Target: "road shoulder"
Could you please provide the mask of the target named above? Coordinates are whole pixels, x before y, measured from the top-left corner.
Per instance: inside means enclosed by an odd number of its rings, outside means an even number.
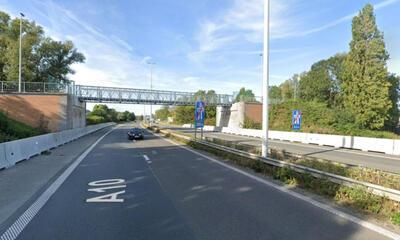
[[[46,154],[39,155],[22,162],[11,168],[0,171],[0,192],[8,194],[0,194],[0,232],[18,217],[55,179],[89,147],[99,138],[111,129],[106,128],[83,137],[77,140],[61,146],[52,150]]]

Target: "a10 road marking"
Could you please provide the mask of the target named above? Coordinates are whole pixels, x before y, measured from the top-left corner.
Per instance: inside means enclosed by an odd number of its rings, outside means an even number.
[[[104,193],[108,191],[109,190],[115,189],[126,188],[126,183],[124,179],[107,179],[105,180],[101,180],[90,182],[88,185],[91,187],[95,187],[93,188],[89,188],[88,190],[89,192]],[[91,198],[86,199],[86,202],[91,203],[101,202],[102,203],[114,203],[118,202],[119,203],[124,202],[124,198],[118,198],[119,195],[125,193],[125,190],[121,190],[123,191],[119,191],[106,194]]]

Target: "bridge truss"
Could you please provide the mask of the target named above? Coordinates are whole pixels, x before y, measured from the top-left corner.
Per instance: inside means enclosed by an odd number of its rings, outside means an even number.
[[[70,84],[47,83],[27,82],[23,82],[21,87],[22,93],[53,94],[61,93],[64,94],[72,94],[78,97],[81,101],[92,102],[115,103],[138,104],[169,105],[194,105],[195,101],[200,98],[193,92],[182,92],[176,91],[154,90],[145,89],[125,88],[90,86]],[[216,94],[211,96],[206,96],[201,100],[205,101],[208,106],[231,106],[235,100],[233,95],[221,94]],[[18,83],[16,82],[6,81],[8,82],[0,82],[0,93],[18,93]]]

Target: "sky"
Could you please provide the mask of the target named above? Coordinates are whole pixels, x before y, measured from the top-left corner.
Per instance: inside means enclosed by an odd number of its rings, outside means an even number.
[[[262,96],[262,73],[263,23],[263,0],[111,0],[0,0],[0,10],[8,12],[13,17],[19,16],[19,12],[23,12],[29,20],[33,20],[42,26],[48,36],[60,41],[72,40],[79,51],[85,55],[86,63],[74,65],[75,74],[69,77],[78,84],[118,87],[150,88],[150,67],[147,62],[155,62],[153,69],[153,89],[191,91],[214,89],[218,93],[232,94],[242,87],[250,88],[258,96]],[[384,34],[387,49],[390,55],[388,66],[389,71],[400,75],[400,33],[398,25],[398,15],[400,11],[400,0],[312,0],[270,0],[270,85],[278,85],[294,74],[309,70],[312,64],[335,54],[348,51],[351,38],[351,20],[366,3],[374,4],[378,27]],[[128,109],[142,115],[143,105],[109,105],[120,111]],[[92,108],[94,104],[87,104],[88,109]]]

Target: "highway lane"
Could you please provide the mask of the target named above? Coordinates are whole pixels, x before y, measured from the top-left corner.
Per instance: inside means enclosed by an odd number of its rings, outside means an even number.
[[[144,141],[128,141],[126,137],[127,128],[123,127],[113,131],[102,140],[82,161],[32,220],[19,235],[17,239],[220,239],[341,239],[389,239],[381,234],[338,216],[285,192],[280,191],[274,186],[220,164],[214,160],[147,133]]]
[[[279,149],[283,149],[288,152],[328,160],[336,162],[372,168],[395,173],[400,173],[400,156],[384,154],[382,153],[367,152],[326,146],[321,146],[309,144],[297,143],[275,140],[270,140],[269,142],[271,147]],[[218,132],[204,132],[204,136],[207,137],[216,138],[237,143],[255,146],[261,146],[261,139],[243,136],[229,134]],[[194,136],[194,130],[180,127],[161,126],[161,127],[188,134]]]

